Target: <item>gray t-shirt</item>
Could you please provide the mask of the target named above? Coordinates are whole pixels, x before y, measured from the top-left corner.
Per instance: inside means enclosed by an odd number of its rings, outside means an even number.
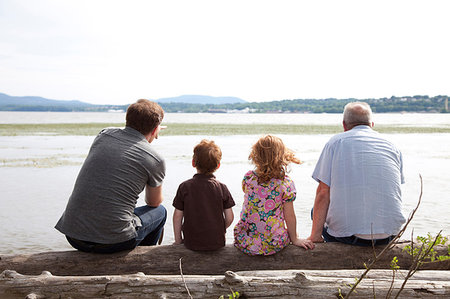
[[[152,148],[143,135],[130,127],[125,128],[108,128],[101,131],[94,141],[87,157],[78,175],[73,192],[70,198],[65,211],[55,227],[59,231],[68,236],[80,240],[106,244],[114,244],[136,238],[136,227],[141,225],[140,219],[133,213],[139,195],[144,189],[147,183],[150,187],[156,187],[162,184],[165,173],[165,162]]]

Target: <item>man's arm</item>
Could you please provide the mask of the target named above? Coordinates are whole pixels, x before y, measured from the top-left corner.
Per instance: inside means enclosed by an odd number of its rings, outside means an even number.
[[[324,183],[320,181],[317,189],[316,194],[313,212],[313,222],[312,226],[311,235],[307,238],[314,242],[323,242],[322,232],[323,228],[325,222],[330,202],[330,190],[329,186]]]
[[[174,210],[173,217],[173,221],[174,239],[175,239],[174,244],[182,244],[183,242],[181,229],[182,227],[182,222],[184,214],[184,212],[175,208]]]
[[[162,185],[161,185],[157,187],[151,187],[148,185],[146,185],[145,192],[145,201],[148,206],[155,207],[159,206],[162,202],[163,201],[162,190]]]
[[[232,209],[233,208],[229,208],[224,210],[225,222],[225,228],[228,228],[232,223],[234,219],[234,215]]]

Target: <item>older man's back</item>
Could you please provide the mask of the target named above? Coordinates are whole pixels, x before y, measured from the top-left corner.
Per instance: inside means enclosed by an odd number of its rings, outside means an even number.
[[[326,241],[337,241],[359,245],[372,244],[364,240],[376,239],[385,242],[399,231],[405,220],[401,210],[401,190],[400,185],[404,183],[402,154],[394,145],[372,129],[371,112],[369,107],[364,121],[360,121],[353,125],[344,122],[344,132],[332,137],[323,150],[312,176],[319,184],[314,210],[313,229],[310,238],[314,241],[321,241],[320,233]],[[368,105],[362,107],[367,109]]]

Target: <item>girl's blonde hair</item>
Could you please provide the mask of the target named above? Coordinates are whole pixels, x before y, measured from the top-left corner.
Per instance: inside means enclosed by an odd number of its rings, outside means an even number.
[[[283,141],[278,137],[270,135],[267,135],[260,138],[253,146],[249,158],[256,167],[255,173],[258,177],[259,183],[267,183],[271,178],[283,179],[288,171],[287,167],[290,162],[299,164],[303,163],[299,159],[295,157],[294,153],[284,145]]]

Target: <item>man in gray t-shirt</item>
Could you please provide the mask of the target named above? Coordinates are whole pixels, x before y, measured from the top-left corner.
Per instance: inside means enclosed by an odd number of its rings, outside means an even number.
[[[125,128],[108,128],[101,131],[94,141],[87,157],[80,171],[65,211],[55,227],[59,231],[66,235],[69,242],[74,248],[87,252],[110,253],[133,248],[138,245],[155,245],[160,237],[166,218],[167,211],[162,205],[162,184],[165,174],[165,163],[162,157],[151,147],[150,143],[157,138],[161,128],[160,124],[164,115],[163,109],[156,103],[145,100],[140,100],[130,106],[127,111]],[[145,194],[146,206],[136,208],[138,197],[145,187]]]

